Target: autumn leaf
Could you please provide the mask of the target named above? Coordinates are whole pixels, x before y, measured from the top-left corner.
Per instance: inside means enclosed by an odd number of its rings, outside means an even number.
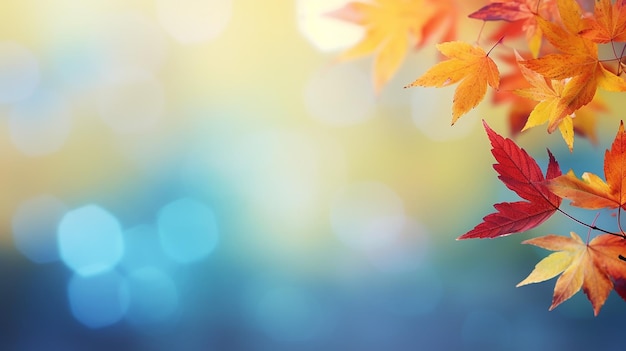
[[[538,17],[536,19],[546,38],[561,53],[545,55],[539,58],[519,62],[529,69],[551,80],[564,80],[564,85],[560,94],[560,99],[556,113],[550,120],[548,131],[553,132],[559,125],[562,119],[569,115],[573,115],[578,109],[592,101],[598,87],[608,91],[626,91],[626,83],[620,78],[605,68],[598,59],[598,51],[597,44],[587,39],[577,35],[583,26],[581,18],[582,11],[576,2],[571,0],[558,0],[557,3],[565,28]]]
[[[481,223],[457,239],[482,238],[493,238],[524,231],[529,230],[539,225],[552,216],[561,204],[561,198],[550,192],[544,185],[546,179],[552,179],[562,174],[556,160],[548,150],[549,162],[545,178],[534,159],[529,156],[526,151],[517,146],[512,140],[504,138],[493,131],[484,121],[483,123],[492,146],[492,153],[497,162],[493,167],[499,175],[499,179],[510,189],[527,201],[507,202],[495,204],[494,208],[498,211],[484,217]]]
[[[522,20],[534,17],[537,3],[537,0],[506,0],[504,1],[496,1],[484,6],[478,10],[468,15],[469,18],[480,19],[486,21],[502,20],[511,22],[514,21]]]
[[[608,0],[595,0],[594,15],[589,18],[582,19],[583,27],[579,34],[597,43],[620,42],[626,41],[626,0],[618,0],[613,4]]]
[[[574,138],[570,135],[571,131],[569,125],[565,125],[571,122],[573,125],[573,133],[589,140],[591,144],[596,145],[598,142],[596,128],[598,112],[605,112],[609,109],[597,93],[592,102],[582,107],[576,111],[575,118],[567,117],[561,121],[558,127],[564,140],[572,152]],[[523,130],[528,121],[528,118],[536,105],[536,103],[532,105],[518,103],[514,105],[509,115],[509,122],[512,134],[515,135]]]
[[[494,94],[493,99],[494,104],[508,103],[511,105],[508,118],[510,132],[514,137],[521,132],[534,126],[543,124],[557,115],[553,113],[546,113],[544,106],[536,106],[540,104],[546,105],[551,100],[558,100],[559,96],[552,82],[544,78],[540,75],[526,68],[517,61],[524,60],[516,51],[514,55],[509,55],[502,57],[502,61],[514,67],[501,77],[499,90]],[[591,102],[576,111],[576,118],[563,119],[567,122],[572,121],[574,133],[588,139],[593,144],[597,144],[596,126],[597,112],[608,112],[608,107],[597,93]],[[558,127],[570,150],[573,148],[573,137],[568,127],[561,122]],[[563,82],[556,81],[557,89],[562,88]],[[529,120],[530,113],[534,113],[533,119]],[[543,116],[540,115],[543,110]],[[552,112],[556,111],[555,107]]]
[[[564,80],[550,80],[546,79],[541,75],[527,68],[523,65],[518,66],[523,76],[531,86],[527,88],[515,90],[518,95],[538,102],[531,111],[525,124],[522,131],[548,122],[548,133],[552,133],[557,127],[571,152],[573,150],[574,136],[574,130],[572,118],[568,115],[562,116],[567,109],[567,100],[563,99],[563,93],[566,84]]]
[[[435,0],[427,3],[431,6],[434,12],[422,27],[421,30],[421,35],[415,35],[417,39],[416,48],[421,48],[426,42],[429,39],[436,34],[439,30],[443,31],[440,38],[440,42],[452,41],[456,39],[458,28],[459,6],[455,0]]]
[[[499,87],[499,72],[495,63],[482,48],[462,42],[456,41],[437,44],[437,50],[450,59],[439,63],[427,70],[423,75],[406,87],[420,86],[433,87],[442,87],[461,82],[455,91],[453,102],[452,124],[456,123],[459,117],[473,109],[484,98],[488,85],[495,89]]]
[[[584,173],[580,179],[571,171],[564,175],[551,179],[546,183],[548,188],[553,192],[559,196],[571,200],[571,205],[587,209],[614,208],[621,208],[626,209],[626,133],[622,121],[618,131],[610,150],[606,150],[604,162],[604,170],[606,182],[596,175],[588,172]]]
[[[504,21],[508,23],[500,28],[502,29],[490,37],[493,38],[499,38],[503,36],[509,37],[525,34],[528,46],[534,58],[539,55],[542,39],[542,32],[537,23],[536,16],[539,15],[543,18],[546,19],[555,17],[556,11],[555,1],[551,0],[546,1],[534,0],[505,0],[503,1],[495,1],[470,14],[468,17],[485,21]]]
[[[353,23],[365,28],[364,36],[358,43],[339,57],[344,60],[353,59],[371,54],[375,54],[374,65],[374,86],[377,92],[388,82],[402,64],[410,46],[420,46],[424,40],[435,33],[442,26],[452,21],[444,21],[447,15],[443,11],[450,6],[449,1],[432,2],[428,0],[373,0],[369,2],[350,2],[340,9],[330,12],[329,16]],[[445,38],[452,38],[455,34],[452,30],[448,30]],[[455,29],[455,25],[447,26]]]
[[[533,283],[543,282],[561,274],[556,283],[552,303],[549,309],[551,310],[574,295],[582,288],[591,303],[596,317],[613,287],[621,297],[626,300],[626,262],[618,258],[626,252],[626,239],[618,235],[603,234],[596,237],[587,244],[575,233],[571,232],[570,237],[551,235],[530,239],[523,242],[550,250],[556,251],[539,262],[529,276],[519,283],[517,287]]]

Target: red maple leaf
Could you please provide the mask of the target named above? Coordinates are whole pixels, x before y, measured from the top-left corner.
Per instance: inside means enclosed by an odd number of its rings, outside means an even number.
[[[549,162],[545,177],[535,160],[523,149],[518,146],[512,140],[501,136],[495,132],[483,121],[484,126],[492,146],[491,152],[498,163],[494,164],[494,168],[499,175],[498,178],[510,189],[527,201],[508,202],[498,203],[493,206],[498,211],[484,217],[483,222],[457,239],[482,238],[494,238],[514,233],[522,232],[536,227],[552,216],[559,207],[562,201],[560,197],[552,193],[544,184],[547,179],[551,179],[561,175],[561,170],[555,158],[548,149]]]
[[[548,21],[558,17],[557,8],[555,0],[495,0],[470,14],[468,18],[479,19],[485,21],[506,21],[490,38],[496,40],[504,36],[510,38],[525,35],[527,40],[528,46],[534,57],[538,57],[542,41],[542,31],[535,19],[540,16]]]

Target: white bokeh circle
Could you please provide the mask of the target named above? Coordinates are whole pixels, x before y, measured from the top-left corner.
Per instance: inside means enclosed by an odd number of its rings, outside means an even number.
[[[185,44],[190,44],[206,42],[211,40],[219,36],[224,31],[231,19],[233,10],[233,2],[230,0],[156,0],[157,18],[159,23],[169,35],[179,42]]]

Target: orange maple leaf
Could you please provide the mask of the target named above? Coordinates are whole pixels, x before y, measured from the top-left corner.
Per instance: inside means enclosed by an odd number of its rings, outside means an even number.
[[[499,90],[495,92],[492,100],[494,104],[499,104],[510,103],[510,108],[508,117],[509,131],[514,137],[524,130],[530,127],[527,124],[530,115],[538,104],[545,100],[540,99],[532,93],[533,86],[531,82],[535,81],[536,89],[548,88],[548,91],[552,86],[551,81],[547,80],[536,73],[520,65],[518,61],[523,60],[516,50],[513,55],[505,55],[501,57],[502,61],[513,68],[506,74],[501,76]],[[572,118],[574,133],[588,139],[593,144],[597,144],[596,126],[597,112],[608,112],[608,107],[602,100],[600,95],[596,94],[591,102],[576,111],[576,118]]]
[[[605,68],[599,60],[597,44],[588,39],[577,35],[583,26],[581,18],[582,11],[576,1],[570,0],[558,0],[557,2],[562,20],[566,28],[545,20],[540,17],[536,18],[547,40],[562,53],[550,54],[539,58],[519,62],[525,67],[540,74],[549,79],[556,80],[566,80],[560,96],[560,108],[557,115],[550,119],[549,132],[553,132],[564,118],[575,113],[578,109],[592,101],[598,87],[608,91],[626,91],[626,82]]]
[[[626,41],[626,0],[618,0],[613,4],[608,0],[595,0],[594,15],[583,19],[583,29],[578,33],[583,36],[597,43],[620,42]]]
[[[519,283],[517,287],[533,283],[542,282],[561,274],[556,283],[552,303],[549,309],[551,310],[570,298],[582,288],[591,303],[596,317],[605,302],[610,292],[614,288],[621,297],[626,300],[626,262],[619,258],[626,253],[626,238],[616,235],[603,234],[594,238],[587,245],[576,233],[570,232],[571,238],[558,235],[551,235],[530,239],[523,242],[525,244],[530,244],[556,252],[551,254],[539,262],[529,276]]]
[[[626,134],[622,121],[618,131],[610,150],[605,151],[604,168],[606,182],[596,175],[592,173],[585,172],[580,179],[576,177],[572,170],[564,175],[550,179],[547,183],[548,188],[558,196],[571,200],[571,205],[587,209],[614,208],[621,208],[626,209]]]
[[[454,21],[444,21],[447,15],[456,13],[445,10],[454,7],[447,1],[434,2],[430,0],[374,0],[370,2],[350,2],[343,7],[328,14],[333,17],[347,21],[364,27],[365,31],[363,38],[354,46],[343,53],[339,59],[353,59],[374,53],[374,86],[377,92],[388,82],[402,64],[409,49],[409,44],[419,46],[441,26]],[[445,34],[445,38],[452,38],[456,34],[452,31],[456,28],[453,24]]]
[[[456,41],[436,44],[438,50],[450,59],[439,63],[429,69],[420,77],[406,87],[422,86],[433,87],[443,87],[460,82],[455,91],[453,102],[452,124],[456,123],[459,117],[473,109],[484,98],[488,85],[498,90],[500,76],[497,66],[483,49],[463,42]]]

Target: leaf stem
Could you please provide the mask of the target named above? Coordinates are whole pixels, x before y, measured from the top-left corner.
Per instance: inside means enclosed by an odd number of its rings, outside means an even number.
[[[502,43],[503,40],[505,36],[503,36],[505,35],[501,36],[498,40],[489,50],[486,54],[486,56],[490,56],[489,55],[494,48],[499,44]]]
[[[620,69],[622,69],[624,64],[623,64],[622,60],[626,49],[626,45],[624,45],[620,54],[620,57],[618,63],[618,76],[620,72]]]
[[[617,218],[617,222],[618,228],[620,231],[622,237],[626,238],[626,234],[623,229],[621,223],[621,207],[618,208]]]
[[[598,59],[598,62],[602,63],[605,62],[613,62],[615,61],[620,62],[622,58],[620,57],[615,57],[617,58],[602,59]]]
[[[484,19],[483,22],[479,31],[476,41],[476,45],[479,46],[479,42],[482,35],[482,33],[486,24],[486,22]]]
[[[534,15],[538,15],[541,2],[541,0],[539,0],[537,3],[537,4]]]
[[[615,45],[614,41],[612,39],[611,41],[611,47],[616,60],[619,62],[621,62],[621,55],[618,59],[618,56],[616,52]],[[621,70],[621,64],[619,63],[618,64],[616,76],[617,74],[619,77]]]
[[[615,233],[596,226],[595,224],[589,224],[582,221],[574,217],[568,213],[563,210],[559,207],[557,210],[564,215],[570,219],[590,229],[590,230],[594,230],[607,234],[618,236],[624,238],[624,235],[621,233]]]
[[[588,246],[589,243],[592,229],[590,227],[588,230],[586,242]],[[595,226],[596,223],[600,213],[598,212],[597,212],[592,223],[590,224],[593,226]]]

